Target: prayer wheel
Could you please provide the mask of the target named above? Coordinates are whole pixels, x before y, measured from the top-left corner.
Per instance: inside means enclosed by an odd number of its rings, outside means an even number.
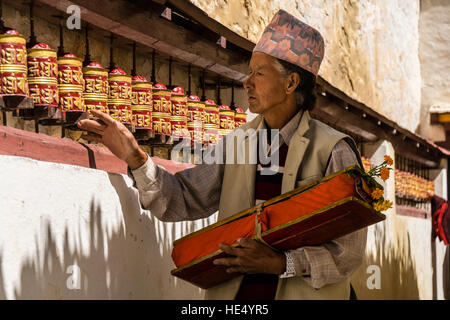
[[[131,126],[132,120],[131,95],[131,76],[126,75],[125,71],[119,68],[116,68],[109,73],[108,78],[108,106],[109,112],[112,118],[125,124],[130,124]]]
[[[218,136],[219,140],[221,139],[233,131],[232,129],[220,129],[219,127],[218,132]]]
[[[170,136],[171,134],[171,115],[166,113],[157,112],[153,112],[152,114],[152,118],[153,130],[155,134]]]
[[[153,111],[159,113],[163,113],[167,115],[170,119],[170,117],[172,113],[171,92],[165,85],[161,83],[158,83],[153,86]]]
[[[27,78],[27,60],[26,39],[15,30],[10,30],[0,36],[0,75],[1,79],[0,88],[0,94],[5,95],[12,95],[29,96],[29,92]]]
[[[58,58],[58,79],[59,101],[60,108],[64,111],[84,111],[86,110],[83,99],[83,84],[82,61],[73,54],[67,54],[62,57]]]
[[[205,145],[216,144],[218,144],[217,143],[219,139],[219,134],[217,125],[213,124],[205,123],[204,125],[203,138],[203,142]]]
[[[94,109],[105,113],[109,113],[108,106],[108,71],[102,67],[102,65],[96,62],[91,62],[90,64],[82,69],[83,73],[83,95],[85,107],[91,117],[90,110]]]
[[[234,130],[235,126],[234,111],[230,109],[230,107],[222,104],[219,108],[219,112],[220,124],[219,128],[225,130]]]
[[[40,43],[27,50],[28,83],[30,94],[34,101],[34,106],[58,107],[59,103],[58,80],[58,72],[57,55],[56,51],[51,49],[46,43]]]
[[[190,134],[188,130],[187,123],[188,125],[187,118],[188,117],[180,116],[171,116],[170,120],[171,124],[171,134],[174,139],[183,140],[181,139],[187,138],[185,139],[190,139]]]
[[[235,128],[239,128],[240,127],[244,124],[246,123],[246,115],[242,108],[236,108],[236,111],[234,116]]]
[[[182,87],[174,87],[171,93],[172,112],[171,119],[171,124],[172,136],[176,139],[190,139],[189,132],[187,126],[188,121],[187,114],[188,113],[187,106],[187,98]]]
[[[153,103],[152,90],[152,86],[150,82],[143,76],[134,76],[132,79],[132,92],[131,96],[132,116],[132,122],[137,129],[143,129],[152,130],[152,111]]]
[[[204,130],[201,122],[199,121],[194,121],[192,122],[188,122],[188,124],[187,125],[191,140],[193,143],[197,143],[202,144],[203,142],[203,130]]]
[[[182,87],[176,87],[172,90],[171,94],[172,112],[172,116],[178,116],[187,117],[188,113],[187,104],[187,96],[186,96]]]
[[[190,95],[187,100],[188,112],[188,124],[196,122],[197,123],[197,127],[203,124],[205,108],[205,103],[200,101],[199,97],[195,95]]]
[[[217,130],[219,127],[220,122],[219,113],[219,108],[213,100],[209,99],[205,101],[205,114],[204,125],[209,124],[209,125],[213,125]]]

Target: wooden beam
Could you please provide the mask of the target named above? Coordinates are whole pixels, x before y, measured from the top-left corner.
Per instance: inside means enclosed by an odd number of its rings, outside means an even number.
[[[255,48],[255,43],[237,34],[207,15],[205,12],[189,1],[185,0],[168,0],[167,2],[185,14],[216,33],[226,38],[228,42],[230,42],[252,53],[254,46]]]
[[[71,5],[76,5],[81,8],[81,19],[102,29],[107,30],[140,44],[157,50],[178,59],[236,81],[242,83],[246,76],[249,61],[240,54],[224,48],[217,44],[201,38],[195,33],[162,18],[152,11],[143,11],[137,8],[130,2],[122,0],[98,0],[94,1],[88,0],[36,0],[39,2],[63,12]]]

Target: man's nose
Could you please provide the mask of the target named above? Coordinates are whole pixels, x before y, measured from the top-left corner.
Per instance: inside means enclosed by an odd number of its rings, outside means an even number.
[[[248,90],[249,89],[253,87],[252,75],[250,75],[252,74],[248,75],[245,79],[243,83],[244,89]]]

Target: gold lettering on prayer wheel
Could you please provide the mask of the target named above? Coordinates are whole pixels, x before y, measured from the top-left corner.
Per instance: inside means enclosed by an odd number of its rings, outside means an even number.
[[[187,104],[187,97],[184,93],[184,91],[182,87],[176,87],[172,90],[171,94],[172,112],[172,116],[178,116],[187,117],[188,113]]]
[[[132,122],[136,128],[143,129],[152,130],[152,112],[153,104],[152,89],[152,85],[145,77],[141,76],[134,76],[132,79],[132,91],[131,95],[132,117]]]
[[[163,113],[170,117],[172,113],[171,91],[167,89],[165,85],[161,83],[158,83],[153,86],[153,110],[154,112]]]
[[[52,50],[46,43],[39,43],[27,51],[28,77],[28,83],[31,97],[33,98],[35,105],[38,105],[52,107],[57,107],[59,104],[58,77],[58,73],[57,56],[56,51]]]
[[[221,129],[230,130],[234,130],[235,128],[234,111],[231,110],[229,106],[225,105],[221,105],[219,108],[219,112],[220,124],[219,128]]]
[[[67,111],[86,111],[83,98],[83,84],[82,61],[72,54],[67,54],[62,57],[58,58],[58,75],[59,97],[59,105],[62,110]]]
[[[171,126],[170,117],[167,113],[153,112],[152,117],[153,127],[153,131],[157,134],[169,136],[171,135]]]
[[[203,123],[205,116],[204,117],[205,109],[205,103],[200,101],[199,97],[194,95],[190,95],[188,98],[187,102],[188,110],[188,122],[198,122]]]
[[[96,62],[91,62],[87,67],[82,68],[83,76],[83,96],[85,107],[88,112],[90,117],[93,117],[91,110],[97,110],[109,114],[108,103],[107,105],[108,97],[108,71],[102,67],[102,65]]]
[[[235,119],[235,128],[239,128],[240,127],[244,124],[246,123],[246,115],[243,110],[243,109],[240,108],[236,108]]]
[[[1,80],[0,87],[0,94],[11,95],[29,96],[29,91],[27,79],[27,58],[26,39],[15,30],[10,30],[4,34],[0,35],[0,76]]]
[[[204,124],[203,141],[204,144],[208,145],[213,144],[217,144],[217,143],[219,139],[219,135],[217,126],[214,124]]]
[[[188,121],[186,116],[172,116],[171,119],[171,128],[172,136],[175,138],[180,140],[185,138],[190,139],[190,134],[188,130],[187,125]]]
[[[209,99],[205,101],[205,115],[204,122],[205,126],[207,124],[214,125],[217,130],[219,127],[220,122],[219,113],[219,108],[213,100]]]
[[[115,119],[125,124],[132,124],[131,91],[132,93],[131,84],[131,76],[126,75],[125,71],[119,68],[116,68],[109,73],[108,78],[108,105],[110,116]]]
[[[202,144],[203,142],[203,126],[201,122],[188,122],[188,130],[190,134],[191,141],[195,143],[199,143]]]

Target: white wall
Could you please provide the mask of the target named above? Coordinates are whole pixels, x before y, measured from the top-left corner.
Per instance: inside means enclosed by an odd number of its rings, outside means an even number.
[[[171,258],[171,250],[173,240],[215,221],[215,216],[195,222],[171,223],[165,224],[152,217],[149,212],[139,209],[137,190],[132,187],[132,180],[127,176],[74,166],[50,163],[12,156],[0,156],[0,299],[201,299],[203,294],[199,289],[170,275],[170,270],[174,268]],[[66,282],[74,279],[66,271],[70,265],[79,265],[81,272],[81,289],[69,290]]]

